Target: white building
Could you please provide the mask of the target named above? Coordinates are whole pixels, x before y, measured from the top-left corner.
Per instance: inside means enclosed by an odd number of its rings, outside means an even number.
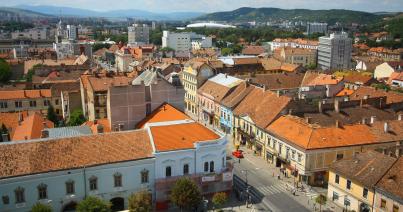
[[[270,50],[273,51],[279,48],[285,47],[298,48],[310,49],[317,50],[318,48],[318,41],[299,39],[283,39],[277,38],[270,42],[268,42],[269,47],[270,45]]]
[[[67,25],[67,36],[68,40],[77,40],[78,38],[78,28],[76,26],[72,25]]]
[[[90,58],[92,58],[92,46],[90,43],[82,42],[79,43],[70,41],[62,41],[64,42],[57,43],[53,43],[53,48],[56,52],[58,60],[59,59],[63,59],[71,57],[79,56],[83,54]]]
[[[145,44],[149,44],[149,33],[150,29],[148,25],[145,24],[141,25],[137,24],[133,24],[133,25],[128,27],[128,45],[131,46],[137,46]]]
[[[308,23],[307,26],[307,35],[310,35],[316,33],[321,33],[325,34],[327,33],[328,25],[327,23],[320,23],[315,22],[311,23]]]
[[[211,37],[207,37],[203,35],[199,35],[193,32],[171,33],[173,32],[165,31],[163,32],[162,43],[162,47],[168,47],[174,49],[177,56],[189,56],[190,52],[192,48],[198,49],[203,48],[211,48],[212,46],[212,39]]]
[[[352,68],[351,62],[352,56],[352,39],[347,36],[349,35],[345,32],[340,33],[334,33],[329,36],[324,36],[319,38],[318,57],[318,67],[324,70],[344,70]]]
[[[14,39],[19,39],[26,38],[34,40],[47,40],[49,32],[48,31],[46,28],[34,28],[23,31],[16,31],[11,33],[11,38]]]
[[[142,130],[123,132],[110,134],[85,136],[69,138],[40,140],[34,141],[25,141],[17,143],[0,143],[0,155],[3,161],[7,159],[10,163],[0,168],[0,197],[1,195],[0,211],[30,211],[33,205],[39,202],[50,205],[54,211],[69,211],[74,210],[77,203],[88,196],[96,196],[112,203],[113,210],[122,210],[128,207],[128,196],[135,192],[146,190],[154,194],[154,159],[152,155],[152,148],[146,132]]]
[[[115,65],[118,72],[129,72],[133,69],[129,69],[129,65],[134,62],[134,59],[131,53],[129,48],[124,48],[117,50],[115,53]]]

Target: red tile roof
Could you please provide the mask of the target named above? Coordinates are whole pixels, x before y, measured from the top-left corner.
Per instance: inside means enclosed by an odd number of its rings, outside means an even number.
[[[192,119],[189,117],[181,111],[179,110],[167,103],[163,103],[160,107],[156,108],[153,112],[141,121],[135,126],[138,128],[143,128],[145,124],[150,123],[162,122],[171,121],[176,121],[181,120]]]
[[[54,127],[54,123],[44,118],[43,117],[42,115],[38,113],[33,113],[35,114],[30,115],[23,120],[20,125],[18,125],[15,129],[13,134],[11,138],[12,141],[16,141],[25,140],[36,139],[41,138],[42,130],[46,128],[52,128]]]
[[[376,185],[376,189],[382,190],[384,192],[388,192],[386,193],[392,194],[401,199],[403,199],[403,157],[400,157],[395,163],[381,179]]]
[[[39,90],[22,90],[4,91],[0,91],[0,98],[1,100],[16,99],[26,99],[45,98],[50,98],[51,96],[51,89],[43,89]]]
[[[6,143],[0,144],[0,159],[3,163],[0,163],[0,179],[4,178],[63,170],[94,166],[119,162],[129,161],[152,157],[152,148],[146,130],[138,130],[136,131],[122,132],[116,133],[95,135],[65,138],[39,141],[17,142]]]

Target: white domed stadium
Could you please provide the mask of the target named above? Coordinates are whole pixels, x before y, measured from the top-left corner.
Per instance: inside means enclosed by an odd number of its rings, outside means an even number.
[[[235,26],[222,24],[214,23],[210,23],[206,22],[204,23],[196,23],[190,24],[185,27],[190,28],[205,28],[203,27],[210,28],[236,28]]]

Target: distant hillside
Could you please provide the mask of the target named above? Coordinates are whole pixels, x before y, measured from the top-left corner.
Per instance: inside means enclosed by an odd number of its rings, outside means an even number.
[[[181,20],[192,19],[197,17],[203,15],[203,13],[197,12],[183,12],[161,13],[155,13],[147,11],[134,9],[119,10],[103,11],[95,11],[91,10],[68,7],[62,7],[43,5],[36,6],[28,5],[18,5],[17,8],[35,11],[41,13],[57,16],[63,16],[86,17],[97,17],[120,18],[133,18],[155,20]]]
[[[21,19],[40,18],[48,18],[53,16],[45,14],[44,14],[37,12],[32,11],[23,9],[12,8],[6,7],[0,7],[0,20],[12,20]]]
[[[290,10],[275,8],[251,8],[245,7],[232,11],[222,12],[218,12],[209,14],[196,18],[196,20],[221,21],[256,21],[285,20],[319,21],[323,22],[327,22],[331,24],[338,22],[347,23],[353,23],[351,22],[360,23],[370,23],[381,20],[384,17],[382,16],[371,13],[357,11],[345,10],[319,10],[297,9],[290,9]]]

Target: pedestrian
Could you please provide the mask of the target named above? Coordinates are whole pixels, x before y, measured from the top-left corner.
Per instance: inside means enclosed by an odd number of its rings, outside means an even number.
[[[278,179],[279,181],[280,179],[280,174],[277,175]]]

